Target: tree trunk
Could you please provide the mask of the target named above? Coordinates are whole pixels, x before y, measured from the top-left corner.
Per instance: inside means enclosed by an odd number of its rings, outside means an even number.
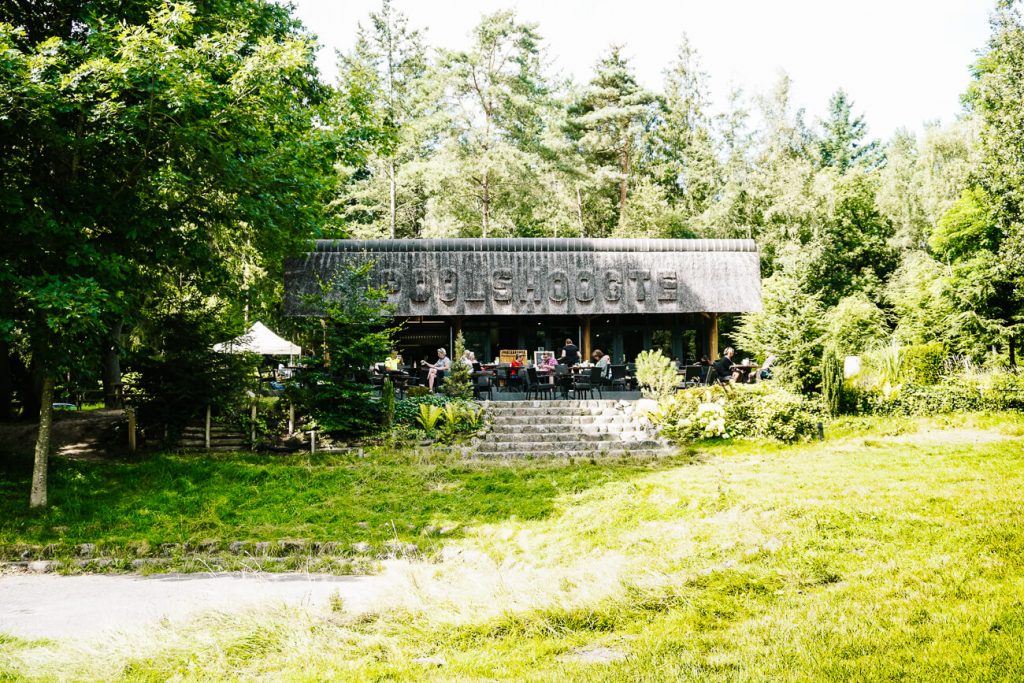
[[[120,358],[120,340],[124,322],[119,321],[111,330],[103,358],[103,370],[102,377],[104,393],[104,407],[108,409],[118,409],[122,407],[122,388]]]
[[[9,347],[6,342],[0,339],[0,420],[10,420],[13,416],[12,412],[13,404],[13,380]]]
[[[22,385],[22,419],[29,419],[40,412],[42,405],[41,395],[42,391],[42,385],[39,368],[33,362],[27,369]]]
[[[390,233],[391,239],[396,239],[397,210],[397,183],[395,173],[396,173],[394,159],[390,159],[388,165],[390,200]]]
[[[1016,351],[1015,338],[1010,337],[1008,341],[1009,353],[1009,361],[1011,369],[1016,367]]]
[[[42,508],[47,506],[47,473],[53,411],[52,407],[54,388],[54,378],[47,373],[43,379],[41,395],[41,406],[39,414],[39,425],[35,451],[35,457],[30,499],[30,508]]]
[[[581,192],[578,184],[576,187],[576,201],[577,215],[579,223],[581,236],[585,237],[586,235],[583,213]]]
[[[489,213],[490,205],[489,182],[489,173],[486,169],[483,176],[482,189],[482,237],[487,239],[489,228]]]
[[[630,160],[629,149],[628,146],[623,148],[622,153],[622,169],[623,177],[620,182],[619,201],[620,199],[618,228],[621,234],[624,230],[626,223],[626,213],[629,173],[630,171]]]

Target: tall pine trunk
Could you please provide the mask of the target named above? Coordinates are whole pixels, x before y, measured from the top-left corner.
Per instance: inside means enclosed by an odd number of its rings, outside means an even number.
[[[394,159],[390,158],[388,164],[390,203],[389,207],[390,211],[389,215],[390,221],[390,233],[391,239],[396,239],[397,209],[397,186],[395,164]]]
[[[53,412],[54,377],[48,373],[43,377],[41,396],[41,406],[39,414],[39,425],[35,451],[34,465],[30,498],[30,508],[42,508],[47,506],[48,491],[47,474]]]
[[[117,409],[122,407],[120,352],[120,340],[124,322],[118,322],[111,330],[104,352],[102,378],[104,394],[104,407],[108,409]]]
[[[622,150],[622,172],[623,176],[620,182],[619,195],[619,213],[618,228],[621,236],[626,224],[626,214],[628,190],[628,184],[630,169],[630,161],[629,146],[624,146]]]
[[[486,169],[483,176],[482,189],[482,237],[487,239],[489,228],[490,204],[490,198],[489,173]]]
[[[0,420],[8,420],[12,418],[13,402],[13,380],[9,345],[4,340],[0,339]]]

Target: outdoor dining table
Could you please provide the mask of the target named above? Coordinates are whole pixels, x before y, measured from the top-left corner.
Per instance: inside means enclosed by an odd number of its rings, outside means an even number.
[[[757,370],[759,366],[752,364],[734,364],[731,368],[731,370],[739,373],[738,383],[748,383],[750,378],[751,372]]]

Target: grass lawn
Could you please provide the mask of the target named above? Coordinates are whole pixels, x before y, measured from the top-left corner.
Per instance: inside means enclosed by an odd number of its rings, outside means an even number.
[[[136,465],[61,464],[52,494],[59,508],[37,517],[24,514],[5,483],[1,534],[6,543],[96,540],[284,537],[385,539],[384,524],[417,538],[428,525],[460,524],[460,537],[429,537],[438,551],[430,562],[390,562],[381,578],[395,580],[394,598],[370,612],[356,612],[339,603],[329,612],[294,610],[205,617],[185,627],[88,647],[0,637],[0,678],[355,680],[891,680],[1022,680],[1024,668],[1024,424],[1018,416],[970,416],[927,420],[853,420],[832,426],[827,442],[788,447],[743,443],[710,447],[690,456],[650,463],[612,461],[467,463],[406,455],[349,460],[239,456],[205,459],[164,456]]]

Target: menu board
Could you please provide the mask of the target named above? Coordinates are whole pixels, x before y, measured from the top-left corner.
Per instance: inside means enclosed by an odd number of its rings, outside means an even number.
[[[509,364],[519,356],[528,357],[528,351],[524,349],[503,349],[499,351],[499,362],[502,364]]]

